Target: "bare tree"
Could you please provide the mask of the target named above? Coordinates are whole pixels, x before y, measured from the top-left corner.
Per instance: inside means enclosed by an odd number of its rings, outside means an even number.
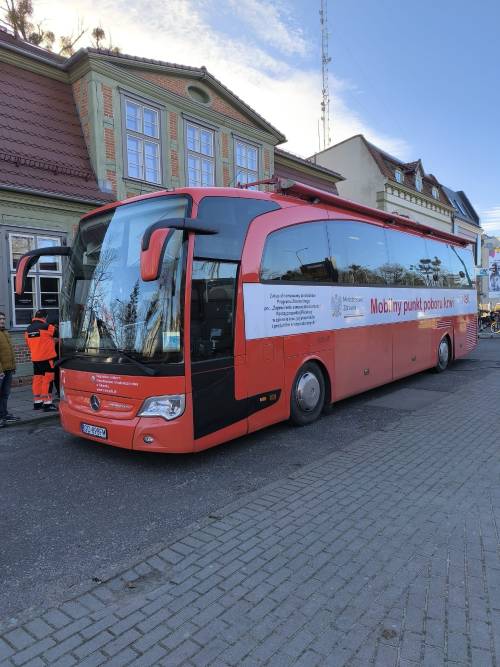
[[[57,38],[59,44],[59,54],[70,57],[75,51],[76,45],[88,31],[79,20],[76,30],[67,35],[56,36],[53,31],[44,29],[42,22],[34,22],[34,9],[32,0],[4,0],[0,8],[3,12],[5,22],[12,30],[15,37],[37,46],[42,46],[52,51]],[[111,39],[107,40],[105,30],[99,26],[93,29],[91,34],[95,48],[108,50],[116,53],[120,52],[119,48],[113,46]]]

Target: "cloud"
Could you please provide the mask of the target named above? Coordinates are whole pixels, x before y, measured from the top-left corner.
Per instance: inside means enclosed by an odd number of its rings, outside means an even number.
[[[252,19],[250,10],[230,0],[237,19],[249,28],[245,32],[233,30],[231,35],[225,34],[219,26],[218,16],[228,8],[218,0],[174,0],[152,3],[148,0],[49,0],[40,0],[37,10],[37,18],[46,18],[45,25],[59,34],[70,34],[80,17],[88,28],[100,25],[111,34],[114,43],[125,53],[198,67],[203,65],[225,85],[266,119],[287,136],[288,143],[282,147],[305,157],[319,150],[318,123],[321,113],[321,69],[303,65],[299,56],[306,48],[304,37],[285,10],[260,0],[246,0],[259,17],[258,21]],[[410,147],[403,139],[382,134],[370,127],[359,113],[353,112],[347,101],[347,93],[357,89],[353,83],[331,77],[332,144],[360,132],[381,148],[406,160],[412,158]],[[283,54],[289,53],[296,49],[291,66]],[[89,45],[83,39],[78,45]],[[266,47],[266,42],[273,46],[275,50]]]
[[[481,224],[485,232],[490,235],[500,235],[500,206],[498,206],[484,211],[481,215]]]
[[[286,21],[286,10],[277,3],[272,4],[264,0],[246,0],[242,2],[238,0],[230,0],[230,5],[234,11],[247,25],[252,31],[255,38],[262,41],[287,55],[296,55],[304,56],[308,51],[308,45],[300,28],[292,25],[290,18]]]

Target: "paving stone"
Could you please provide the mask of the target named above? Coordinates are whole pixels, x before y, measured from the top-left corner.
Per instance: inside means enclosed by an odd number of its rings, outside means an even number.
[[[40,615],[33,615],[23,627],[6,629],[0,641],[0,657],[15,665],[27,660],[61,666],[103,664],[234,666],[326,665],[424,667],[495,664],[500,654],[500,565],[496,530],[500,522],[500,465],[497,442],[488,435],[492,418],[500,420],[500,376],[492,373],[459,387],[451,396],[439,391],[439,405],[426,389],[415,389],[420,406],[389,427],[369,434],[255,495],[236,509],[226,508],[220,518],[201,528],[195,524],[186,536],[85,594]],[[137,581],[137,589],[127,590],[127,581]],[[44,641],[57,642],[36,653]],[[432,387],[432,376],[421,376]]]

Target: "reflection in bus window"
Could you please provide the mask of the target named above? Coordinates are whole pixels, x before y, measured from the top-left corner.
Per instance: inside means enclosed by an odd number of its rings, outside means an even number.
[[[269,280],[299,282],[332,282],[325,223],[321,222],[316,222],[291,226],[273,233],[267,239],[262,263],[261,280]]]
[[[430,239],[426,239],[425,242],[427,250],[427,258],[424,263],[427,270],[426,278],[428,286],[435,287],[451,288],[455,287],[451,269],[452,265],[452,259],[450,253],[450,247],[437,241]]]
[[[388,262],[385,237],[385,231],[382,227],[354,221],[345,221],[337,220],[328,223],[328,234],[331,252],[331,259],[336,282],[344,284],[378,285],[388,283],[384,269]]]
[[[237,263],[206,260],[194,260],[193,265],[191,303],[191,356],[193,362],[233,355],[234,325],[234,310]]]
[[[395,230],[387,229],[386,233],[388,246],[389,264],[387,268],[387,279],[390,284],[401,286],[433,286],[431,261],[428,257],[425,241],[422,237]]]
[[[472,253],[470,249],[452,245],[448,246],[451,254],[451,263],[454,287],[459,288],[464,288],[473,287],[475,284],[475,270]]]

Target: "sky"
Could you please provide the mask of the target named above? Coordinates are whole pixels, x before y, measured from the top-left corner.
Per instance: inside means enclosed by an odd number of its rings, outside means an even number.
[[[417,3],[388,0],[326,0],[328,13],[331,145],[360,132],[370,141],[403,161],[422,160],[425,172],[434,174],[443,185],[465,192],[480,216],[485,232],[500,234],[500,8],[499,0],[421,0]],[[75,32],[79,21],[86,27],[102,26],[122,52],[197,67],[204,65],[218,79],[287,136],[287,143],[281,147],[306,158],[319,150],[318,125],[321,114],[321,42],[318,0],[34,0],[35,17],[58,35]],[[87,36],[78,45],[90,45]]]

